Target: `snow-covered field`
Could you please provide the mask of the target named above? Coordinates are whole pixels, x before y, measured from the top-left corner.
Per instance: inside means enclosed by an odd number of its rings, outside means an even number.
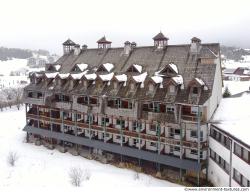
[[[25,112],[23,107],[19,112],[14,106],[11,110],[6,110],[0,113],[1,130],[0,133],[0,191],[6,191],[6,188],[16,188],[20,189],[25,188],[37,189],[46,188],[61,188],[65,191],[76,189],[71,184],[68,176],[69,170],[73,167],[80,167],[84,170],[88,170],[91,176],[88,181],[83,181],[81,188],[89,190],[107,190],[110,188],[116,191],[120,189],[123,190],[128,187],[133,187],[133,192],[135,187],[145,188],[150,187],[165,187],[180,186],[166,181],[156,179],[150,176],[143,174],[139,174],[139,180],[134,180],[135,172],[130,170],[117,168],[111,165],[102,164],[93,160],[87,160],[80,156],[73,156],[68,153],[63,154],[56,150],[49,150],[42,146],[36,146],[33,144],[25,143],[25,134],[22,130],[25,124]],[[7,162],[7,157],[10,151],[15,151],[18,155],[18,161],[14,167],[10,167]]]
[[[223,81],[224,85],[223,90],[222,88],[222,92],[224,92],[224,90],[227,86],[228,87],[230,92],[232,95],[243,92],[248,91],[250,87],[250,81]]]
[[[29,80],[27,77],[27,75],[29,72],[38,71],[44,70],[44,68],[31,68],[27,66],[27,59],[19,59],[13,58],[12,60],[2,61],[0,61],[0,75],[1,73],[0,80],[0,88],[12,87],[19,86],[21,81],[24,81],[29,82]],[[11,71],[12,72],[19,72],[22,74],[19,76],[10,76]],[[26,77],[25,75],[25,71],[27,71],[26,73]]]

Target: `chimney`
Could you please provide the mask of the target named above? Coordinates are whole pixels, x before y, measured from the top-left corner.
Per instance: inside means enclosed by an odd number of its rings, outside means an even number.
[[[83,45],[82,46],[82,50],[87,50],[88,46],[85,44]]]
[[[153,38],[154,42],[154,46],[158,49],[162,49],[169,44],[168,43],[169,38],[165,37],[165,35],[161,32],[159,33],[155,36]]]
[[[79,55],[80,53],[80,45],[78,44],[77,43],[74,47],[74,55]]]
[[[132,42],[131,45],[132,51],[135,47],[136,49],[137,44],[134,42]]]
[[[198,54],[201,48],[201,40],[199,38],[195,37],[194,36],[191,40],[190,51],[191,54]]]
[[[127,40],[124,44],[124,53],[125,55],[129,55],[131,50],[131,43],[128,41]]]
[[[63,52],[64,54],[68,54],[71,53],[71,52],[74,48],[76,44],[70,39],[66,40],[63,44]]]

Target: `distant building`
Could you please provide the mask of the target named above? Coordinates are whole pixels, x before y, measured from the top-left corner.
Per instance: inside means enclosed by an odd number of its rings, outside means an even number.
[[[224,80],[237,81],[250,81],[250,68],[244,67],[239,67],[235,69],[224,69],[223,72],[223,78]]]

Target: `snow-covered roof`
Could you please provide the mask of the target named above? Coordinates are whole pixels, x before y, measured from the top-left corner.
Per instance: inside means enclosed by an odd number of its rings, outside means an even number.
[[[78,64],[77,63],[78,68],[82,71],[86,70],[88,66],[88,64],[82,63]]]
[[[115,76],[118,81],[121,82],[127,81],[127,75],[125,74],[121,74],[123,75],[117,75]]]
[[[109,72],[114,68],[114,65],[111,63],[104,63],[106,64],[102,64],[105,69]]]
[[[222,71],[224,72],[222,73],[227,74],[232,74],[237,70],[234,68],[229,68]]]
[[[133,76],[133,78],[137,83],[141,83],[144,82],[147,76],[147,72],[145,72],[141,74],[136,76]]]
[[[205,85],[205,84],[203,80],[199,78],[195,78],[195,79],[201,86]]]
[[[56,72],[52,73],[45,73],[46,78],[55,78],[58,73],[59,72]]]
[[[61,79],[65,79],[69,77],[70,73],[64,73],[66,74],[60,73],[58,75]]]
[[[172,77],[172,80],[176,83],[180,85],[184,84],[183,83],[183,77],[180,75],[179,75],[175,77]]]
[[[85,74],[85,78],[88,80],[95,80],[97,76],[95,73],[91,73],[93,74]]]
[[[56,71],[60,71],[59,70],[61,67],[61,65],[54,65],[54,69],[55,67]]]
[[[244,69],[243,74],[246,75],[250,75],[250,69]]]
[[[154,76],[150,78],[156,83],[156,84],[161,83],[163,82],[163,78],[160,76]]]
[[[34,73],[36,78],[39,78],[43,76],[43,74],[39,73]]]
[[[178,73],[178,69],[176,65],[172,63],[169,64],[169,65],[171,69],[175,72],[176,72],[177,75]]]
[[[109,81],[113,78],[114,74],[113,72],[108,74],[103,75],[99,75],[100,78],[104,81]]]
[[[136,68],[139,73],[143,72],[142,71],[142,66],[137,64],[133,64],[134,68]]]
[[[70,74],[73,79],[78,80],[82,78],[84,74],[85,75],[86,74],[88,70],[85,71],[80,73],[72,73]]]
[[[246,106],[250,106],[250,93],[244,93],[241,97],[231,98],[225,98],[221,100],[220,104],[215,113],[212,122],[216,122],[215,125],[216,126],[234,136],[243,142],[249,145],[250,145],[249,134],[250,136],[249,122],[250,124],[250,107],[246,107]]]

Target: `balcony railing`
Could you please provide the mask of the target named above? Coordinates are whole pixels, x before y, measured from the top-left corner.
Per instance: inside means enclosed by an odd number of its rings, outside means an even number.
[[[180,145],[180,140],[179,140],[172,138],[167,138],[163,136],[150,135],[145,133],[139,133],[126,129],[128,130],[122,130],[122,135],[134,138],[139,138],[139,137],[145,140],[150,141],[159,142],[159,140],[162,144],[179,145]],[[70,126],[76,126],[79,128],[85,129],[89,129],[103,132],[105,128],[105,133],[120,134],[121,134],[121,130],[111,126],[107,127],[104,127],[97,124],[97,123],[89,125],[88,123],[74,121],[68,120],[63,120],[64,124]],[[197,142],[189,141],[184,141],[186,140],[182,141],[183,145],[184,146],[190,148],[195,148],[199,147]],[[52,122],[61,123],[62,121],[61,119],[51,118],[43,116],[39,116],[39,119],[48,121],[51,120]],[[36,115],[31,114],[27,114],[27,118],[38,120],[38,116]],[[205,142],[201,142],[200,145],[202,149],[208,147],[206,140]]]

